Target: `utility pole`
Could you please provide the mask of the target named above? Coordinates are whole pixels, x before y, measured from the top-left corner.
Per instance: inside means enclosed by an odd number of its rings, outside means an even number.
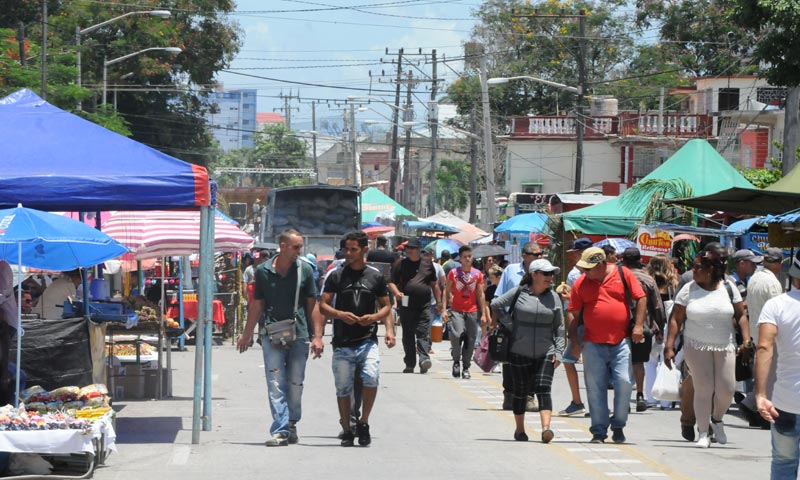
[[[586,83],[585,62],[585,12],[581,10],[581,15],[578,16],[579,20],[579,31],[578,74],[579,72],[576,112],[576,161],[575,172],[574,193],[579,194],[582,189],[582,172],[584,156],[584,143],[585,121],[583,106],[584,100],[584,87]]]
[[[496,217],[494,164],[492,146],[492,140],[491,121],[489,107],[488,84],[488,76],[485,51],[481,56],[480,63],[481,97],[482,103],[484,151],[485,155],[485,173],[487,213],[486,222],[488,225],[488,230],[493,230]]]
[[[432,51],[432,79],[431,94],[429,106],[429,115],[431,135],[431,149],[429,191],[429,197],[428,216],[433,216],[436,212],[435,192],[436,184],[437,155],[438,147],[438,104],[436,99],[438,83],[437,74],[437,52],[434,48]],[[421,188],[419,194],[421,197]]]
[[[46,101],[47,95],[47,28],[48,24],[47,1],[45,0],[41,0],[42,16],[42,34],[41,57],[41,98]]]
[[[390,158],[390,196],[393,200],[397,200],[398,165],[399,161],[398,154],[398,130],[399,116],[401,84],[402,66],[403,48],[398,49],[397,72],[395,99],[393,111],[393,119],[391,145]],[[386,52],[388,55],[388,48]]]
[[[350,138],[352,155],[354,176],[355,185],[360,189],[362,185],[360,160],[357,151],[355,123],[355,105],[351,103],[350,106]]]
[[[293,109],[299,111],[298,107],[290,107],[290,101],[294,99],[299,100],[299,96],[293,96],[290,89],[289,95],[287,96],[282,93],[279,94],[279,98],[283,99],[284,106],[277,108],[273,108],[273,112],[277,110],[281,111],[285,116],[287,130],[292,130],[291,123],[291,115]]]
[[[785,119],[784,137],[782,157],[783,162],[782,167],[783,176],[786,176],[793,169],[797,162],[798,130],[798,112],[800,109],[800,87],[789,87],[787,90],[787,95],[785,107],[786,114]]]
[[[21,66],[26,67],[26,61],[25,38],[25,25],[21,20],[18,25],[17,42],[18,40],[20,62]]]
[[[470,196],[469,219],[469,223],[474,225],[477,221],[477,175],[478,171],[477,160],[477,128],[476,111],[475,106],[473,106],[470,115],[470,130],[474,135],[470,136]]]
[[[403,167],[403,182],[401,196],[403,205],[406,206],[410,203],[411,183],[412,179],[411,172],[412,163],[410,158],[411,154],[411,128],[405,128],[405,141]],[[410,69],[407,74],[407,81],[406,102],[404,107],[406,110],[405,115],[409,112],[411,108],[413,77],[413,73]]]
[[[317,142],[316,119],[316,108],[315,110],[316,101],[312,101],[312,141],[313,160],[314,164],[315,178],[315,183],[319,185],[319,174],[317,152]]]

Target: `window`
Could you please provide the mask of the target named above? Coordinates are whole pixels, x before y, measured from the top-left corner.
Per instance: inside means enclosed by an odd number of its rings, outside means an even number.
[[[787,92],[786,88],[780,87],[758,87],[756,96],[758,102],[771,105],[781,105],[785,99]]]
[[[521,183],[523,193],[542,193],[542,183],[536,182],[523,182]]]
[[[718,105],[719,105],[718,111],[739,110],[739,88],[720,88],[719,91]]]

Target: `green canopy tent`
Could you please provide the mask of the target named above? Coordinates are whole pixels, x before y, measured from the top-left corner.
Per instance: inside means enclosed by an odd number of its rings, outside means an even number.
[[[675,200],[674,203],[711,211],[723,211],[755,215],[774,215],[794,210],[800,208],[800,164],[798,164],[782,179],[766,188],[754,190],[745,188],[734,187],[713,194]]]
[[[757,191],[754,187],[704,140],[695,139],[688,142],[659,167],[642,179],[642,181],[684,179],[691,187],[694,194],[705,195],[723,190],[732,186],[745,190]],[[644,202],[634,206],[624,206],[624,200],[631,191],[626,191],[614,199],[595,205],[561,214],[566,231],[576,230],[589,235],[598,235],[621,236],[628,235],[642,218],[647,206]]]
[[[410,211],[398,203],[375,187],[369,187],[362,192],[361,197],[361,223],[374,222],[377,216],[381,214],[388,214],[393,217],[408,217],[416,219],[416,216]]]

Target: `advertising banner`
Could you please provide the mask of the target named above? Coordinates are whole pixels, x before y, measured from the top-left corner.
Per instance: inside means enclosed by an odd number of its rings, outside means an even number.
[[[653,256],[659,254],[668,254],[671,248],[674,234],[670,231],[639,226],[636,242],[642,256]]]

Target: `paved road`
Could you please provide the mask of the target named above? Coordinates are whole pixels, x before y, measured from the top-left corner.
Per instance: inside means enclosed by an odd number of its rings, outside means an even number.
[[[172,353],[175,370],[174,397],[168,400],[116,402],[119,451],[94,473],[98,480],[145,478],[173,479],[266,478],[367,478],[392,479],[441,478],[472,478],[489,472],[493,477],[580,479],[596,478],[757,479],[768,478],[770,456],[769,432],[747,428],[745,422],[731,413],[725,418],[729,444],[700,451],[680,437],[679,412],[656,410],[630,416],[626,445],[589,445],[589,418],[554,418],[555,441],[547,446],[539,443],[538,413],[525,417],[532,442],[513,442],[513,414],[501,410],[501,375],[474,372],[471,381],[450,378],[449,345],[435,344],[434,367],[425,375],[400,373],[403,367],[401,346],[389,351],[382,345],[382,374],[378,400],[370,425],[374,443],[368,448],[344,448],[337,446],[338,421],[328,345],[323,359],[308,362],[299,445],[268,449],[264,445],[270,420],[260,348],[239,355],[231,345],[213,347],[213,431],[203,432],[200,445],[191,445],[192,387],[194,351]],[[562,409],[570,401],[563,369],[558,369],[554,384],[554,408]]]

